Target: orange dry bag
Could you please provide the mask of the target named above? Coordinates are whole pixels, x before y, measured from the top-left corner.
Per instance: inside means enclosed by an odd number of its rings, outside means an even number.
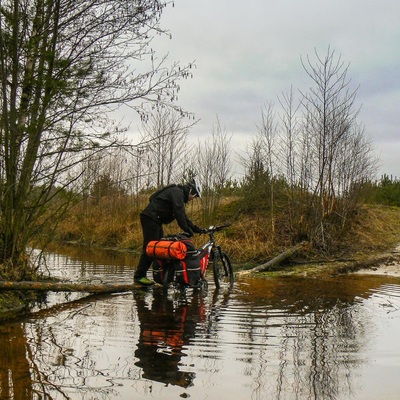
[[[186,245],[183,242],[177,241],[161,240],[159,241],[150,241],[146,248],[146,254],[150,257],[158,259],[177,259],[181,260],[185,258],[187,249]]]

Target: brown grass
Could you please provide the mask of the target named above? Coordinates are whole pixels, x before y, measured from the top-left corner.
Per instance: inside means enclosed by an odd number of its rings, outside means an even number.
[[[370,205],[364,205],[359,211],[351,230],[348,236],[350,245],[350,251],[362,252],[377,251],[383,250],[393,246],[400,241],[400,209],[397,207]]]
[[[75,241],[86,245],[140,251],[142,236],[139,217],[139,212],[147,203],[147,197],[141,199],[141,204],[134,204],[130,198],[122,197],[118,199],[110,198],[103,198],[97,203],[81,204],[74,209],[58,228],[57,237],[59,241]],[[280,231],[278,224],[275,235],[271,231],[271,221],[268,216],[259,213],[255,215],[244,214],[236,215],[234,203],[235,199],[226,198],[221,208],[219,215],[213,223],[217,224],[232,221],[233,225],[216,236],[218,242],[237,264],[243,264],[254,265],[268,260],[292,244]],[[384,250],[400,241],[400,209],[395,207],[371,206],[367,205],[361,208],[355,218],[351,229],[338,250],[338,257],[359,253]],[[201,218],[199,202],[194,201],[188,205],[187,210],[189,217],[196,223],[200,225]],[[175,222],[165,227],[165,234],[179,233],[180,229]],[[208,237],[195,235],[194,240],[197,246],[201,246]],[[309,255],[313,254],[311,249]]]

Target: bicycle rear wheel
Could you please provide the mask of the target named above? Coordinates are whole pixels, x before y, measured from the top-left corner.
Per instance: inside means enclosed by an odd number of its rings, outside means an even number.
[[[174,275],[175,271],[173,265],[167,264],[164,268],[163,274],[164,272],[163,281],[163,292],[167,294],[168,290],[172,283],[174,279]]]
[[[231,262],[227,254],[223,252],[215,254],[213,261],[213,272],[214,280],[216,288],[220,288],[222,284],[229,284],[229,288],[233,286],[234,276],[232,267]]]

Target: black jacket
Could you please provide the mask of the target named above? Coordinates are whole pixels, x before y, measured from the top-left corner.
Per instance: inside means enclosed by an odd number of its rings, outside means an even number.
[[[150,198],[148,206],[140,213],[162,224],[167,224],[171,222],[175,219],[181,229],[185,232],[191,233],[199,231],[199,228],[192,223],[186,214],[185,205],[189,200],[189,196],[190,188],[186,185],[170,185],[156,191]]]

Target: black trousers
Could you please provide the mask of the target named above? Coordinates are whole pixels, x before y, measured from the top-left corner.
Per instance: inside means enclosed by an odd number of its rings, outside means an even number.
[[[164,234],[162,225],[156,221],[144,215],[140,215],[140,219],[142,228],[143,236],[143,243],[142,252],[139,261],[138,266],[135,272],[134,279],[139,279],[146,276],[147,272],[149,269],[153,260],[153,259],[146,255],[146,247],[149,242],[153,240],[158,240],[162,238]]]

